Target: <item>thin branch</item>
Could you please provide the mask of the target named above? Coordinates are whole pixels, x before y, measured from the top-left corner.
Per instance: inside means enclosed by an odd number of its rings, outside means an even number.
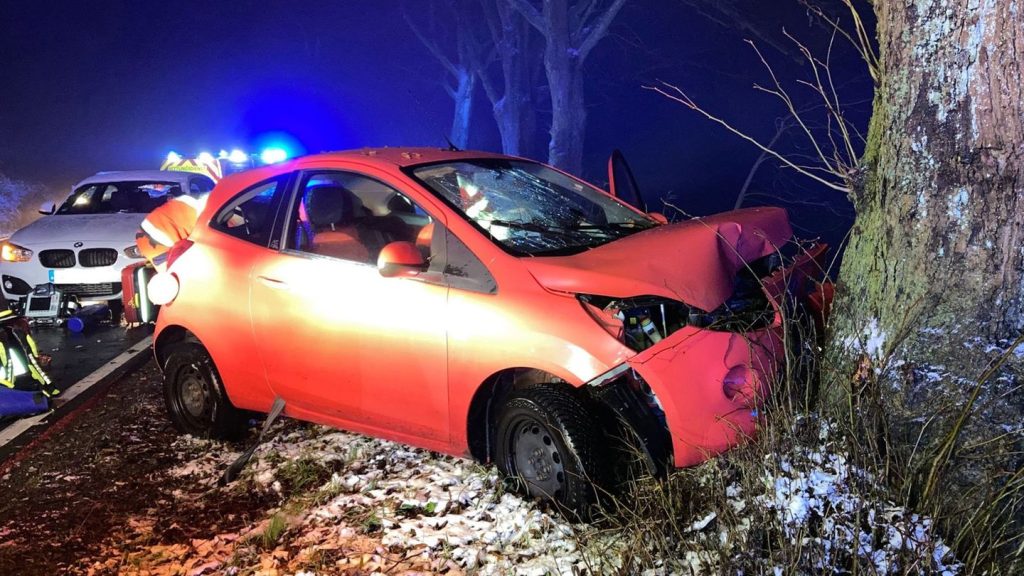
[[[611,23],[624,5],[626,0],[614,0],[613,4],[606,9],[597,21],[590,28],[589,32],[580,44],[578,51],[579,54],[578,59],[581,64],[591,51],[606,34]],[[586,22],[580,22],[579,26],[581,30],[586,30]]]
[[[456,77],[459,75],[459,70],[443,52],[438,45],[424,34],[419,25],[415,23],[408,13],[403,10],[403,17],[418,39],[449,73]]]
[[[713,115],[700,107],[678,87],[666,82],[661,82],[662,86],[644,86],[643,88],[654,91],[699,113],[708,119],[720,125],[741,138],[751,143],[761,150],[803,175],[831,189],[842,192],[848,193],[852,190],[847,186],[822,178],[811,171],[792,162],[787,158],[756,140],[719,117]],[[838,178],[843,178],[842,174],[832,174]],[[670,93],[666,88],[675,93]]]

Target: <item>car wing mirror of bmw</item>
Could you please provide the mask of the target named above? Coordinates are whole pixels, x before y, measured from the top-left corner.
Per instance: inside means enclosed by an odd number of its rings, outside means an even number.
[[[38,208],[38,212],[43,215],[51,215],[55,213],[56,209],[56,204],[52,201],[42,202]]]
[[[377,264],[380,274],[385,277],[410,277],[415,276],[427,269],[427,263],[419,248],[411,242],[397,241],[385,245],[378,256]]]

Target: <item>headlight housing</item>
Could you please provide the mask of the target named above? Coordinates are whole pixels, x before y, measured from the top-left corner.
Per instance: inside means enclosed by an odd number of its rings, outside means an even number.
[[[123,249],[123,253],[129,258],[136,259],[140,259],[144,257],[136,244]]]
[[[26,262],[30,260],[33,254],[31,250],[9,242],[4,242],[0,248],[0,259],[9,262]]]
[[[767,297],[756,283],[748,285],[737,280],[737,287],[732,296],[715,310],[708,312],[681,302],[657,296],[642,296],[627,298],[615,298],[591,295],[577,295],[587,313],[612,336],[630,348],[639,352],[656,344],[666,337],[685,326],[709,330],[740,333],[766,328],[775,321],[776,313]]]

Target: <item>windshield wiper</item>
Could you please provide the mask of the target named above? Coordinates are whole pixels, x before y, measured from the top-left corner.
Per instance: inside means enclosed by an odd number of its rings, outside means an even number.
[[[576,233],[576,229],[545,225],[532,222],[523,222],[500,220],[481,220],[477,222],[482,225],[486,224],[541,233],[551,233],[563,237],[570,237],[578,239],[581,235]]]

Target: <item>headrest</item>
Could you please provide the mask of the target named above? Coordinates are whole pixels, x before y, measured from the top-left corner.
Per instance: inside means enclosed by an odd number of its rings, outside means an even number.
[[[331,185],[316,185],[309,188],[306,197],[306,208],[310,222],[315,228],[335,224],[347,224],[353,217],[353,194],[341,186]]]

